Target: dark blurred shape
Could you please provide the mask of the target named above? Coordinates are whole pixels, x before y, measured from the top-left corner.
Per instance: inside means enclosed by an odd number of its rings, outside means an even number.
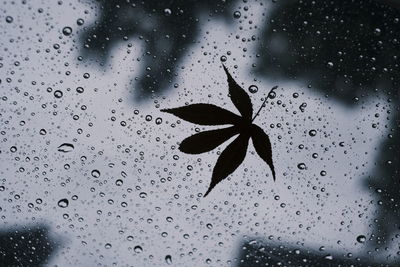
[[[258,52],[261,56],[258,70],[259,74],[275,80],[295,80],[310,84],[311,88],[350,106],[362,104],[365,98],[385,94],[387,99],[382,99],[384,107],[390,102],[395,108],[379,115],[389,118],[387,125],[381,125],[377,127],[390,129],[390,135],[380,147],[380,154],[376,160],[375,175],[366,179],[367,187],[377,194],[377,201],[382,201],[377,207],[374,237],[378,245],[383,246],[395,230],[399,230],[400,218],[400,177],[399,172],[400,162],[400,145],[399,130],[400,126],[399,109],[400,104],[399,89],[400,74],[399,70],[400,52],[400,2],[388,0],[328,0],[308,1],[293,0],[289,1],[276,1],[262,36],[263,42]]]
[[[316,89],[350,104],[355,102],[355,97],[371,95],[375,86],[385,87],[390,91],[397,90],[399,74],[398,70],[400,35],[400,11],[379,1],[343,0],[322,0],[320,1],[278,1],[273,7],[272,15],[262,35],[264,42],[259,51],[262,56],[259,66],[260,73],[272,77],[279,77],[285,80],[292,79],[306,81]]]
[[[47,265],[51,255],[56,249],[56,242],[49,237],[49,229],[44,224],[39,226],[25,227],[16,229],[16,228],[5,230],[0,230],[0,266],[4,267],[23,266],[23,267],[30,266],[42,266]]]
[[[367,259],[359,258],[352,255],[347,255],[335,253],[330,253],[326,251],[320,251],[310,250],[302,247],[300,248],[288,247],[281,245],[264,243],[262,240],[255,240],[243,243],[240,248],[241,250],[238,259],[237,267],[283,266],[288,267],[338,267],[342,266],[365,267],[385,267],[398,266],[398,263],[378,263],[372,256]]]
[[[108,57],[111,49],[116,42],[120,42],[136,35],[144,43],[145,51],[141,65],[143,69],[137,83],[134,84],[136,100],[145,100],[155,93],[159,94],[164,90],[173,88],[172,82],[177,73],[177,65],[188,52],[191,45],[196,42],[196,38],[199,30],[199,19],[201,15],[217,16],[226,15],[225,9],[230,0],[205,0],[201,1],[191,0],[171,0],[167,1],[153,0],[136,1],[132,0],[102,0],[93,2],[99,2],[101,9],[101,13],[94,25],[89,26],[81,37],[86,49],[87,55],[94,56],[103,64]]]

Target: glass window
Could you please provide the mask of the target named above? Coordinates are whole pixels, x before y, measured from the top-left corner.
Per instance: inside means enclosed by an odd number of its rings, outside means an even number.
[[[318,1],[284,0],[182,0],[160,1],[150,0],[16,1],[4,0],[0,8],[0,264],[6,266],[296,266],[399,266],[400,195],[399,162],[399,80],[400,4],[393,0],[322,0]]]

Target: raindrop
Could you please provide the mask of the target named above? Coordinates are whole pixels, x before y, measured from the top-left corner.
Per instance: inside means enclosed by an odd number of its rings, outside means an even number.
[[[227,57],[224,55],[220,57],[221,62],[226,62],[227,61]]]
[[[113,246],[109,243],[106,243],[105,246],[106,249],[109,249]]]
[[[64,198],[64,199],[59,200],[58,202],[58,206],[62,208],[64,208],[68,207],[69,203],[69,202],[68,200]]]
[[[300,163],[297,165],[298,169],[302,170],[306,169],[306,167],[305,163]]]
[[[357,242],[361,243],[365,243],[366,239],[367,238],[363,235],[359,235],[358,237],[357,235],[357,239],[356,237]]]
[[[134,250],[136,253],[141,253],[143,250],[141,246],[136,246],[135,245]]]
[[[82,25],[84,24],[84,20],[80,18],[78,19],[77,20],[77,25],[81,26]]]
[[[255,85],[250,85],[248,89],[250,93],[252,93],[253,94],[258,92],[258,87]]]
[[[62,29],[62,33],[66,36],[67,36],[71,35],[72,31],[72,28],[67,26],[68,27],[65,27]]]
[[[46,135],[47,133],[48,132],[44,129],[40,129],[39,134],[42,135]]]
[[[8,23],[12,23],[13,21],[13,17],[9,16],[6,17],[6,22]]]
[[[96,170],[92,170],[91,173],[92,177],[97,178],[99,178],[101,173],[99,172],[101,171]]]
[[[240,11],[236,11],[233,13],[233,16],[235,19],[239,19],[241,16],[241,12]]]
[[[164,8],[164,13],[166,16],[170,16],[172,13],[171,9],[167,8],[165,10]]]
[[[268,98],[273,99],[276,97],[276,92],[272,90],[272,91],[269,92],[268,97]]]
[[[62,91],[58,90],[57,90],[54,92],[54,96],[57,98],[61,98],[63,95]]]
[[[166,263],[169,265],[173,264],[172,263],[172,259],[171,255],[166,255],[165,258]]]
[[[158,119],[157,117],[155,121],[156,123],[158,125],[162,123],[162,118],[158,117]]]
[[[310,130],[309,133],[309,135],[313,137],[316,136],[317,132],[316,130]]]
[[[74,150],[74,145],[69,143],[65,143],[61,144],[58,148],[59,153],[60,152],[64,152],[65,153],[70,152]]]

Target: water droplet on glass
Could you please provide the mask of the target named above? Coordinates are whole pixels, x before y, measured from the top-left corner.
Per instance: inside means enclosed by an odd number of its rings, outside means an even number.
[[[141,246],[136,246],[135,245],[134,250],[136,253],[141,253],[143,250]]]
[[[302,170],[306,169],[306,167],[305,163],[300,163],[297,165],[298,169]]]
[[[309,135],[313,137],[316,136],[317,132],[316,130],[310,130],[309,133]]]
[[[220,57],[221,62],[226,62],[227,61],[227,57],[224,55]]]
[[[57,90],[54,92],[54,96],[57,98],[61,98],[63,95],[62,91],[58,90]]]
[[[8,23],[12,23],[13,21],[13,17],[9,16],[6,16],[6,22]]]
[[[276,96],[276,92],[272,90],[272,91],[269,92],[268,97],[270,99],[274,99]]]
[[[105,246],[106,249],[109,249],[113,246],[109,243],[106,243]]]
[[[250,85],[248,89],[250,93],[252,93],[253,94],[258,92],[258,87],[255,85]]]
[[[62,29],[62,33],[66,36],[67,36],[71,35],[72,31],[72,28],[67,26],[68,27],[65,27]]]
[[[164,13],[166,16],[170,16],[172,13],[171,9],[167,8],[165,10],[164,8]]]
[[[65,153],[70,152],[74,150],[74,145],[69,143],[65,143],[61,144],[58,148],[59,153],[60,152],[64,152]]]
[[[158,119],[157,117],[155,121],[156,123],[158,125],[162,123],[162,118],[158,117]]]
[[[172,263],[172,259],[171,255],[166,255],[165,258],[166,263],[169,265],[173,264]]]
[[[84,24],[84,20],[80,18],[78,19],[77,20],[77,25],[81,26],[82,25]]]
[[[69,202],[68,200],[64,198],[64,199],[59,200],[58,202],[58,206],[62,208],[64,208],[68,207],[69,203]]]
[[[101,173],[99,172],[101,171],[96,170],[92,170],[91,173],[92,177],[97,178],[99,178]]]
[[[233,16],[235,19],[239,19],[241,16],[241,12],[240,11],[236,11],[233,13]]]
[[[363,235],[359,235],[358,237],[357,235],[357,239],[356,237],[357,242],[361,243],[365,243],[366,239],[367,238]]]
[[[47,133],[48,132],[44,129],[40,129],[39,134],[42,135],[46,135]]]

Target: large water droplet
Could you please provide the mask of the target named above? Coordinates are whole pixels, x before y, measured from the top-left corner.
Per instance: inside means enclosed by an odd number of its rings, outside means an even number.
[[[258,92],[258,87],[255,85],[250,85],[248,89],[250,93],[252,93],[253,94]]]
[[[239,19],[241,16],[241,12],[240,11],[236,11],[233,13],[233,16],[235,19]]]
[[[358,237],[357,235],[357,239],[356,237],[357,242],[361,243],[365,243],[366,239],[367,238],[363,235],[359,235]]]
[[[59,90],[57,90],[54,92],[54,96],[57,98],[61,98],[63,96],[63,92]]]
[[[272,90],[272,91],[269,92],[268,97],[270,99],[274,99],[276,96],[276,92]]]
[[[59,200],[58,202],[58,206],[62,208],[64,208],[68,207],[69,203],[68,199],[64,199],[66,198]]]
[[[141,253],[143,250],[141,246],[136,246],[135,245],[134,250],[136,253]]]
[[[166,263],[169,265],[173,264],[172,263],[172,259],[171,255],[166,255],[165,258]]]
[[[72,31],[72,28],[67,26],[68,27],[65,27],[62,29],[62,33],[66,36],[67,36],[71,35]]]
[[[6,22],[8,23],[12,23],[13,21],[13,17],[9,16],[6,17]]]
[[[92,170],[91,173],[92,177],[97,178],[101,177],[100,176],[100,171],[96,170]]]
[[[61,144],[58,148],[59,153],[60,152],[64,152],[65,153],[70,152],[74,150],[74,145],[69,143],[65,143]]]
[[[309,133],[309,135],[313,137],[316,136],[317,132],[316,130],[310,130]]]

